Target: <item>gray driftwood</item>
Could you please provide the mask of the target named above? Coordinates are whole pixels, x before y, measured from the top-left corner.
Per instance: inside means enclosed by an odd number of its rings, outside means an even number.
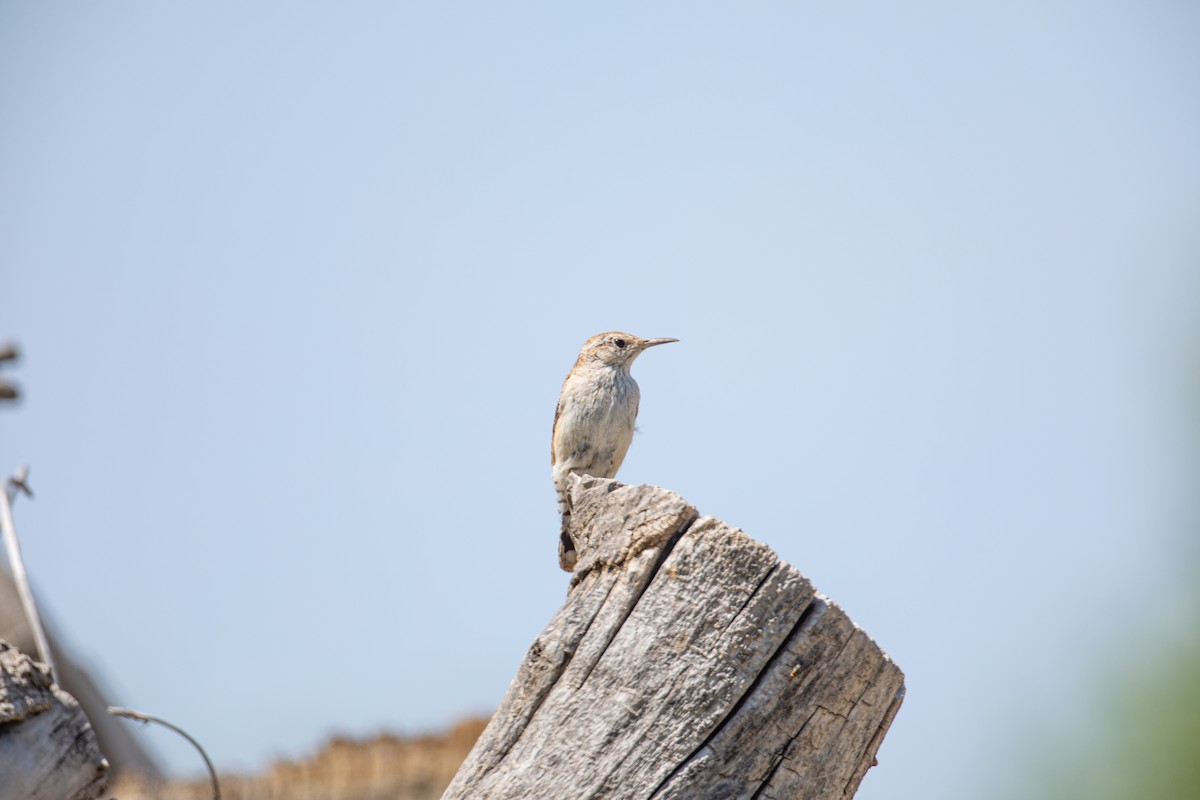
[[[679,496],[666,490],[586,477],[574,483],[571,531],[579,558],[566,601],[530,649],[493,718],[444,795],[442,800],[520,798],[642,798],[691,800],[737,798],[849,798],[854,795],[904,697],[903,673],[831,600],[815,592],[808,579],[765,546],[716,519],[701,516]]]
[[[0,641],[0,798],[21,798],[25,800],[94,800],[102,795],[106,784],[108,765],[99,750],[87,718],[73,698],[54,685],[47,668],[4,641]]]

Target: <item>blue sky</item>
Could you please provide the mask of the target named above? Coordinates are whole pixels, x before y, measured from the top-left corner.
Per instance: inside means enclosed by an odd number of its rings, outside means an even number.
[[[859,797],[955,797],[1008,774],[1030,736],[1086,730],[1106,663],[1187,627],[1185,423],[1194,392],[1200,203],[1200,11],[1183,2],[817,5],[475,5],[5,4],[0,17],[0,335],[21,341],[24,404],[0,411],[0,471],[28,462],[37,499],[16,507],[27,562],[52,618],[123,703],[188,727],[224,768],[247,769],[310,752],[329,734],[432,730],[495,707],[527,646],[563,599],[547,441],[559,385],[583,340],[604,329],[681,339],[638,360],[642,415],[621,479],[661,485],[771,545],[845,608],[907,671],[909,696]],[[197,771],[187,747],[147,733],[175,771]]]

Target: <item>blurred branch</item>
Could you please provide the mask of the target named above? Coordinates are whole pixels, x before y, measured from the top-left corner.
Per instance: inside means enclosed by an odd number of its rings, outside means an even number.
[[[153,722],[169,729],[180,735],[193,745],[200,754],[206,765],[211,779],[213,791],[213,800],[220,800],[220,789],[217,774],[213,765],[207,754],[199,742],[182,729],[162,719],[128,709],[111,706],[107,709],[111,715],[130,719],[144,723]]]
[[[0,363],[8,361],[15,361],[19,356],[19,352],[16,345],[10,342],[0,342]],[[0,378],[0,400],[16,400],[19,396],[19,390],[13,385],[8,383],[2,378]]]
[[[19,492],[32,499],[34,496],[32,490],[27,486],[26,481],[29,470],[29,466],[22,466],[15,475],[11,476],[6,480],[4,489],[10,506]]]
[[[46,636],[34,599],[25,569],[12,515],[12,503],[19,491],[32,498],[32,493],[26,484],[28,466],[20,468],[17,474],[6,479],[4,489],[0,494],[0,530],[3,536],[11,572],[27,619],[33,634],[39,657],[48,667],[53,678],[58,677]]]

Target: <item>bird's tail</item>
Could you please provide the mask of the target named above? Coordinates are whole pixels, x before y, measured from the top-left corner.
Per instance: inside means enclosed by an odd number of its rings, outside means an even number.
[[[556,487],[558,504],[558,510],[561,516],[559,559],[561,569],[569,572],[573,571],[577,560],[577,554],[574,541],[570,534],[571,520],[571,511],[569,494],[565,486],[561,487]]]
[[[559,563],[562,570],[569,572],[573,572],[578,559],[575,544],[570,533],[570,513],[562,515],[562,524],[560,532]]]

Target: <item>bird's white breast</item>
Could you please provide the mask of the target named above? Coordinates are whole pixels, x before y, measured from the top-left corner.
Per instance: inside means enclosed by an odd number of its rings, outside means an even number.
[[[638,386],[626,370],[616,367],[573,372],[564,385],[555,433],[554,450],[555,459],[554,474],[555,483],[559,484],[571,472],[599,477],[614,477],[632,441],[639,400]]]

